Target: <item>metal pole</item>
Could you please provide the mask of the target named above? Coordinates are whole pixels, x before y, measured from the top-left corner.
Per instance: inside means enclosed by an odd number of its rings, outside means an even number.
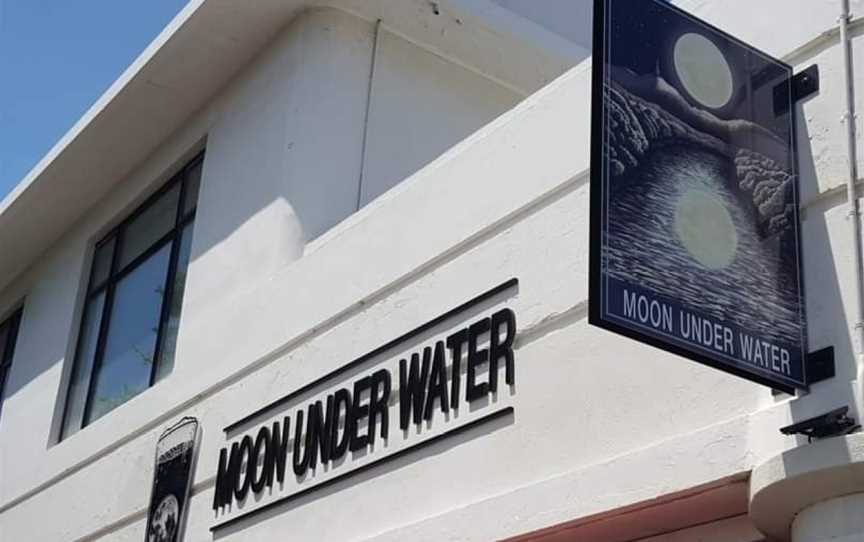
[[[853,330],[853,347],[856,353],[857,377],[860,386],[864,380],[864,255],[862,255],[862,242],[860,214],[856,184],[858,178],[856,116],[854,98],[854,71],[851,54],[851,42],[848,31],[848,25],[851,17],[849,0],[841,0],[840,39],[844,69],[846,100],[846,109],[843,119],[846,125],[848,169],[847,187],[848,219],[852,235],[854,259],[854,316],[855,320]],[[864,412],[859,412],[860,417]]]

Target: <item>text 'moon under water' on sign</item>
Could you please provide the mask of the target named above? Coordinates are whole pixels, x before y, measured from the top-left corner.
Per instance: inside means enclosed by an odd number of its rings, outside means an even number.
[[[270,402],[225,428],[226,445],[220,450],[212,506],[216,523],[210,528],[214,533],[235,532],[256,516],[321,497],[323,490],[350,485],[352,477],[386,472],[387,466],[404,465],[423,457],[422,453],[440,453],[453,441],[472,439],[511,424],[514,416],[516,314],[507,304],[517,291],[518,280],[513,278],[422,324]]]
[[[806,338],[802,287],[791,68],[663,1],[596,0],[592,121],[590,319],[593,324],[726,371],[786,391],[806,386],[805,366]]]

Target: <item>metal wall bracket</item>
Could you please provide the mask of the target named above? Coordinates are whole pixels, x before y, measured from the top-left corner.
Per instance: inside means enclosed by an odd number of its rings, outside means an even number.
[[[785,80],[774,87],[773,92],[774,113],[776,117],[788,113],[789,101],[787,93],[791,91],[791,102],[796,103],[813,95],[820,91],[820,79],[818,65],[814,64],[804,70],[792,76],[791,81],[791,90],[789,83]]]
[[[832,345],[806,355],[805,361],[808,385],[820,382],[832,378],[836,375],[834,349]],[[772,389],[772,394],[776,396],[786,393],[784,391],[776,389]]]
[[[832,378],[836,375],[834,349],[833,345],[808,354],[806,358],[807,382],[811,384],[823,381]]]
[[[820,79],[818,65],[814,64],[804,70],[796,74],[792,78],[792,99],[794,103],[807,98],[819,92],[820,88]]]

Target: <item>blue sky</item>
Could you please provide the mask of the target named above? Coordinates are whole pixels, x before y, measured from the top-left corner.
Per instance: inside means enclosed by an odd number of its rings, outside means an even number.
[[[4,197],[51,148],[155,37],[188,1],[181,0],[0,0],[0,200]]]

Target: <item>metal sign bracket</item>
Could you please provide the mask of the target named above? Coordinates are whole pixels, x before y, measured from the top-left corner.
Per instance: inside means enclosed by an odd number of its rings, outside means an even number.
[[[814,64],[804,70],[796,74],[791,77],[791,85],[787,85],[787,79],[774,87],[774,112],[776,116],[787,114],[790,102],[793,104],[808,98],[819,92],[820,88],[820,79],[818,65]],[[791,102],[787,94],[790,91],[789,86],[791,86]]]
[[[806,99],[819,92],[820,88],[820,79],[818,65],[814,64],[804,70],[796,74],[792,78],[792,98],[793,102],[797,102]]]
[[[808,380],[808,386],[832,378],[836,375],[834,349],[833,345],[816,351],[808,353],[805,359],[806,368]],[[778,389],[772,389],[773,395],[779,395],[786,392]]]
[[[833,345],[808,354],[805,361],[807,365],[808,384],[817,383],[832,378],[836,375],[834,349]]]

